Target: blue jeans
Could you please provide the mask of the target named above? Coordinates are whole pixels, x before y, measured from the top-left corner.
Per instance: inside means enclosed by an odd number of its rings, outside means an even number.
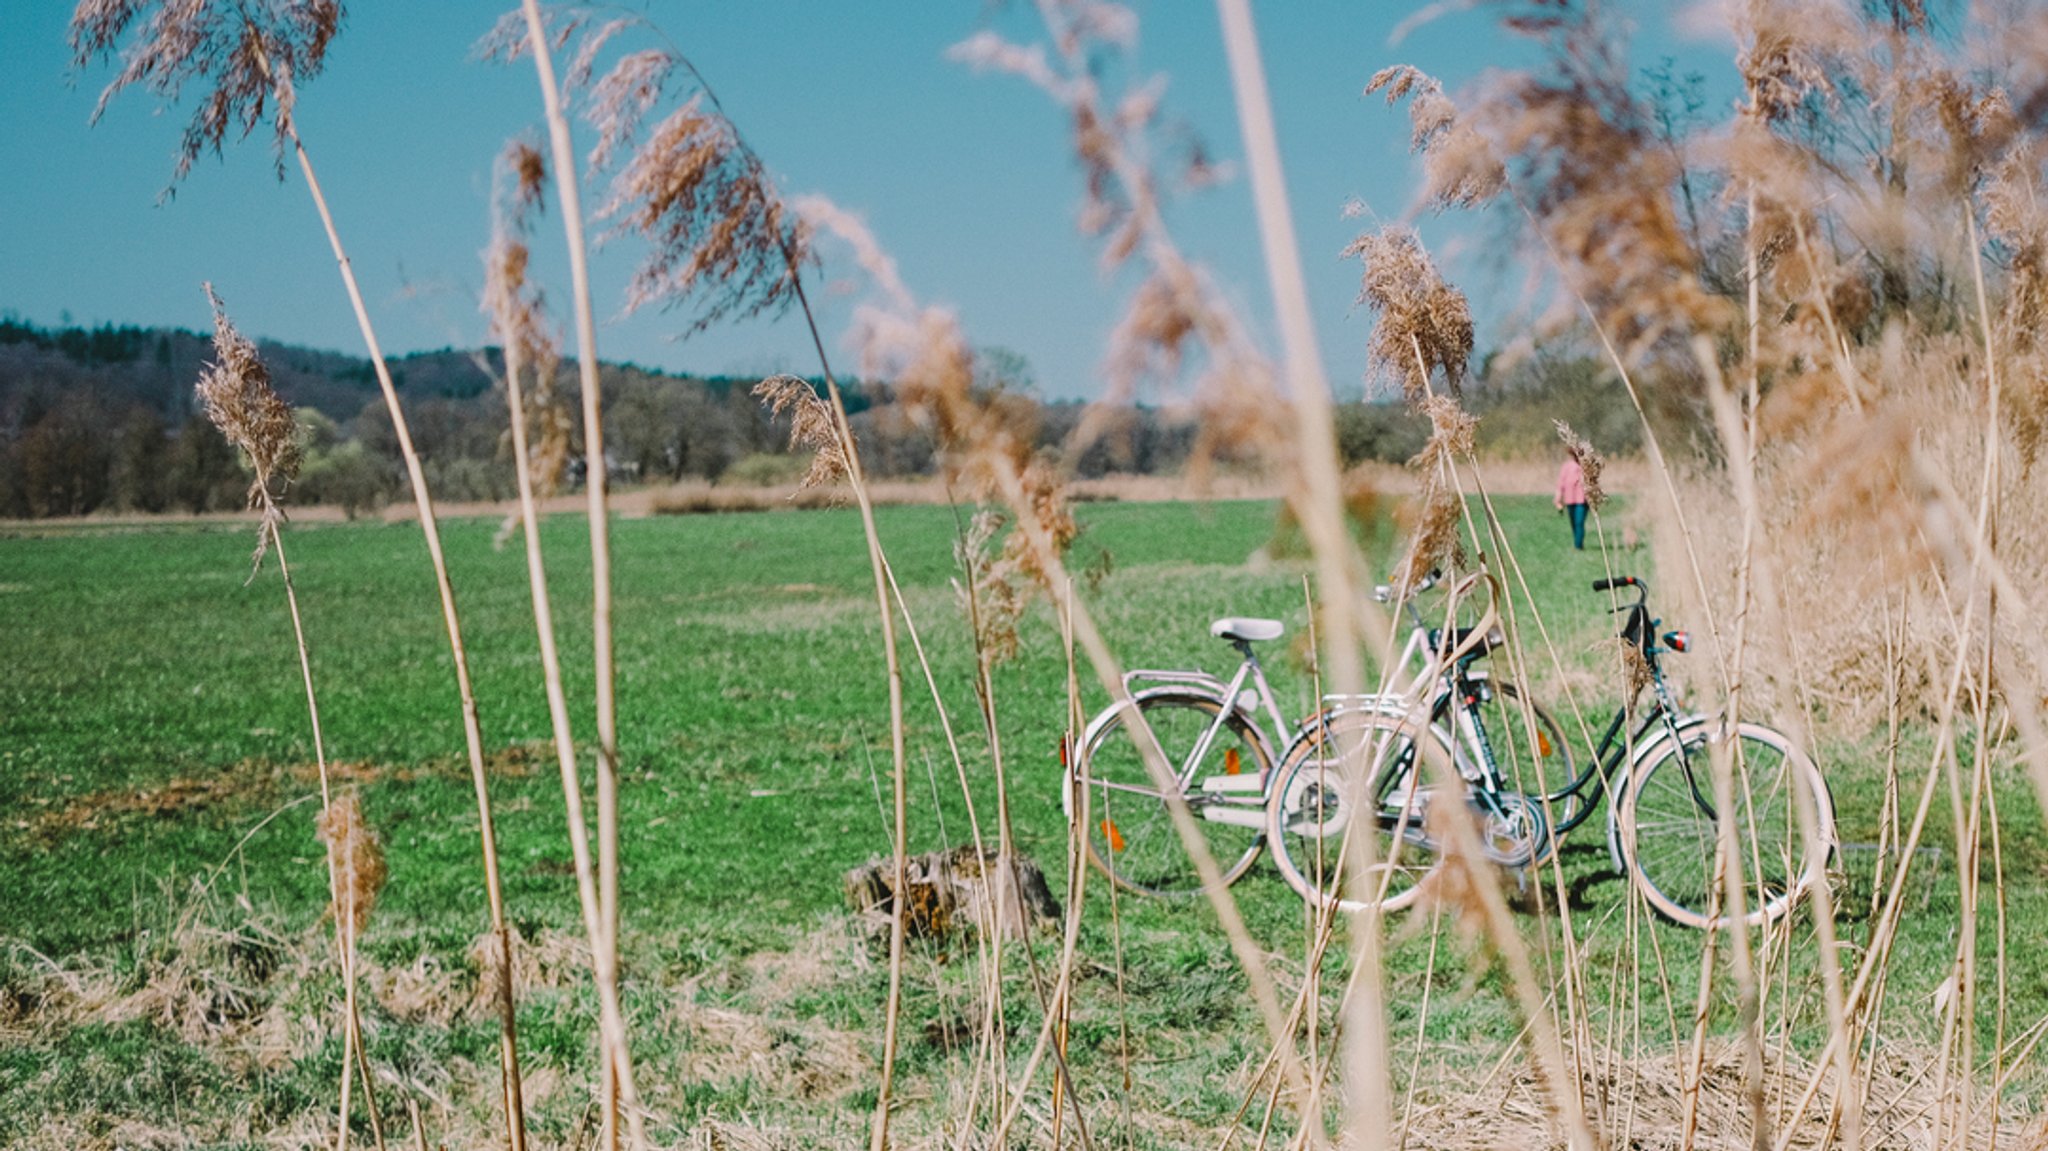
[[[1576,550],[1584,550],[1585,525],[1587,516],[1587,505],[1583,503],[1573,503],[1566,506],[1573,539],[1573,545]]]

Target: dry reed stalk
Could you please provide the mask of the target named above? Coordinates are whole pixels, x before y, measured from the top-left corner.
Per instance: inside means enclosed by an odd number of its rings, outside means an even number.
[[[986,1006],[982,1024],[977,1031],[978,1050],[965,1103],[959,1120],[961,1131],[972,1130],[982,1087],[984,1068],[992,1065],[996,1079],[1002,1080],[1000,965],[1001,961],[1000,933],[994,926],[1002,921],[1000,907],[989,906],[989,914],[977,934],[977,960],[982,970],[989,973],[982,986]],[[937,686],[934,672],[893,571],[886,568],[893,600],[904,621],[905,630],[924,677],[947,744],[970,823],[970,839],[978,856],[986,857],[987,848],[964,759],[950,715]]]
[[[1957,783],[1951,778],[1951,801],[1957,806],[1959,866],[1962,902],[1955,975],[1956,991],[1949,1006],[1962,1031],[1956,1060],[1962,1073],[1955,1125],[1964,1137],[1971,1108],[1969,1094],[1974,1079],[1976,1008],[1977,923],[1982,830],[1980,812],[1989,769],[1984,743],[1989,726],[1987,713],[1996,630],[1996,588],[1987,594],[1983,660],[1986,666],[1978,691],[1973,693],[1979,737],[1973,750],[1972,791],[1965,816]],[[1974,534],[1985,545],[1973,553],[1972,567],[1966,588],[1974,598],[1982,559],[1996,554],[2002,404],[1998,357],[1976,229],[1975,214],[1967,204],[1963,213],[1970,242],[1972,277],[1983,348],[1986,395],[1985,453]]]
[[[1743,516],[1743,544],[1735,646],[1729,662],[1735,670],[1728,693],[1727,716],[1731,725],[1739,719],[1742,656],[1746,649],[1748,588],[1761,516],[1756,484],[1761,437],[1758,426],[1761,407],[1762,335],[1759,214],[1760,192],[1757,182],[1749,184],[1744,203],[1745,298],[1747,326],[1747,424],[1736,417],[1717,371],[1700,340],[1695,341],[1695,357],[1701,360],[1711,382],[1716,424],[1729,458],[1743,461],[1736,485]],[[1840,966],[1835,947],[1832,893],[1824,883],[1814,892],[1817,954],[1821,967],[1831,1039],[1837,1040],[1835,1069],[1838,1106],[1845,1101],[1851,1127],[1847,1138],[1852,1151],[1860,1140],[1861,1100],[1853,1088],[1856,1081],[1854,1046],[1846,1041],[1848,1022]],[[1745,69],[1748,100],[1745,114],[1753,119],[1765,115],[1760,94],[1764,82],[1754,62],[1772,55],[1758,32],[1750,40],[1749,68]],[[1796,805],[1801,834],[1809,838],[1816,834],[1816,816],[1802,791]],[[1761,1072],[1760,1036],[1751,1053],[1752,1083]],[[1747,955],[1747,932],[1738,936],[1738,952]],[[1767,560],[1763,574],[1767,579],[1771,573]]]
[[[655,128],[615,175],[611,199],[600,213],[648,239],[652,247],[628,297],[632,307],[710,297],[692,332],[726,315],[751,315],[796,305],[803,311],[825,374],[830,421],[866,534],[888,674],[896,819],[894,854],[899,888],[907,871],[907,775],[901,670],[889,593],[889,576],[850,425],[800,278],[806,256],[805,237],[701,75],[680,53],[654,51],[627,56],[593,86],[588,115],[600,133],[592,168],[600,168],[627,146],[676,67],[688,71],[700,95]],[[525,43],[503,23],[487,42],[491,50],[514,56],[530,50],[541,74],[558,170],[574,170],[567,120],[548,56],[548,31],[535,0],[525,0]],[[579,342],[585,379],[586,455],[598,458],[594,340],[589,333],[587,282],[573,180],[564,180],[564,213],[577,280]],[[871,1141],[879,1151],[886,1140],[901,994],[902,916],[892,919],[890,993],[885,1013],[884,1062]],[[568,78],[573,86],[589,79],[598,53],[615,33],[636,21],[628,17],[589,33]],[[606,730],[609,665],[608,627],[600,625],[600,740],[615,759],[615,741]],[[601,485],[592,485],[593,555],[602,548]],[[613,809],[604,770],[600,770],[600,853],[606,851],[606,812]],[[614,887],[606,905],[616,917],[615,873],[600,859],[600,870]],[[606,618],[608,600],[599,600],[599,618]]]
[[[601,1047],[602,1145],[609,1150],[618,1146],[618,1111],[623,1107],[633,1148],[648,1146],[618,989],[618,875],[617,732],[611,604],[611,569],[606,464],[603,447],[602,408],[595,330],[576,158],[561,88],[556,79],[547,29],[537,0],[522,0],[527,49],[533,59],[543,100],[570,263],[583,414],[589,544],[592,562],[594,699],[599,748],[596,767],[597,845],[594,904],[583,887],[588,858],[579,858],[579,890],[590,935],[604,1041]],[[565,790],[574,782],[572,809],[580,810],[580,781],[565,767]],[[583,827],[580,816],[572,815],[572,839]]]
[[[328,847],[326,859],[335,912],[337,956],[344,980],[344,1049],[336,1146],[341,1151],[347,1146],[352,1078],[359,1067],[367,1096],[371,1079],[362,1051],[356,999],[355,937],[385,876],[381,851],[362,823],[359,803],[353,790],[338,800],[333,797],[303,623],[279,527],[286,518],[278,499],[297,474],[301,458],[291,411],[275,391],[255,345],[235,328],[210,283],[204,287],[215,316],[216,362],[204,372],[195,389],[207,417],[248,460],[254,474],[247,501],[261,512],[258,544],[250,577],[253,581],[267,551],[275,551],[293,627],[315,749],[322,807],[317,830]],[[381,1151],[381,1127],[373,1097],[366,1102]]]
[[[898,378],[906,396],[919,396],[943,426],[977,437],[958,446],[971,457],[977,476],[1018,517],[1013,531],[1041,583],[1058,588],[1069,579],[1061,555],[1060,524],[1043,521],[1044,502],[1034,491],[999,433],[974,410],[964,406],[967,355],[950,316],[932,309],[921,313],[872,236],[858,220],[821,198],[811,197],[801,206],[811,225],[845,238],[884,300],[857,313],[867,375]],[[1276,1045],[1285,1032],[1282,1014],[1261,953],[1251,939],[1229,892],[1222,887],[1216,864],[1184,804],[1175,803],[1169,810],[1241,966],[1247,970],[1255,1002]],[[1121,668],[1085,608],[1075,604],[1074,633],[1099,681],[1114,699],[1128,703]],[[1148,769],[1163,779],[1168,770],[1155,745],[1147,753]]]
[[[1069,923],[1059,979],[1063,984],[1070,980],[1076,955],[1081,909],[1085,904],[1088,867],[1083,837],[1075,832],[1087,826],[1084,800],[1078,821],[1070,815],[1067,860],[1069,887],[1067,901]],[[1062,588],[1057,607],[1065,666],[1066,722],[1061,735],[1062,747],[1073,747],[1085,724],[1074,657],[1071,616],[1074,587],[1069,584]],[[1059,1039],[1059,1057],[1065,1063],[1072,1007],[1071,986],[1061,998],[1061,1031]],[[1056,1116],[1054,1127],[1056,1134],[1059,1128]]]
[[[1564,994],[1552,997],[1563,1017],[1551,1016],[1546,1027],[1532,1019],[1533,1038],[1540,1058],[1549,1058],[1549,1047],[1562,1044],[1562,1035],[1569,1030],[1576,1041],[1561,1052],[1571,1058],[1568,1080],[1571,1094],[1582,1098],[1587,1071],[1580,1059],[1584,1047],[1590,1044],[1590,1021],[1582,1006],[1586,997],[1580,978],[1582,960],[1561,862],[1553,851],[1548,862],[1558,914],[1564,951],[1561,973],[1553,969],[1548,983],[1555,988],[1561,981]],[[1522,575],[1522,569],[1480,476],[1480,463],[1467,443],[1463,454],[1486,520],[1487,537],[1495,543],[1494,554],[1514,571],[1540,630],[1544,627]],[[1596,510],[1606,498],[1599,481],[1605,462],[1591,444],[1572,433],[1568,426],[1558,422],[1556,429],[1572,455],[1582,463],[1589,505]],[[1506,626],[1508,661],[1517,682],[1527,683],[1517,606],[1512,596],[1508,598],[1501,616]],[[1442,459],[1457,494],[1457,504],[1468,522],[1470,503],[1453,456]],[[1539,738],[1532,698],[1525,697],[1519,710],[1525,737],[1532,747]],[[1411,333],[1410,346],[1426,392],[1432,364],[1419,337]],[[1551,817],[1548,797],[1554,784],[1539,777],[1535,793],[1545,796],[1546,819]],[[1523,946],[1519,938],[1500,944],[1512,952]],[[1472,524],[1474,547],[1482,551],[1478,525]],[[1429,296],[1442,295],[1427,279],[1422,285]],[[1513,779],[1516,790],[1529,793],[1528,781]],[[1553,644],[1549,649],[1553,663],[1559,658]],[[1519,776],[1521,764],[1512,764],[1511,773]],[[1547,945],[1543,953],[1546,964],[1552,959]],[[1539,906],[1539,916],[1548,911]]]
[[[74,11],[70,42],[79,65],[120,54],[125,67],[101,93],[95,120],[119,90],[138,83],[175,100],[187,80],[202,80],[210,88],[183,135],[172,186],[188,173],[202,149],[222,150],[227,134],[237,126],[245,137],[261,123],[267,106],[273,124],[277,174],[284,176],[284,147],[289,142],[318,211],[376,375],[404,462],[434,572],[456,676],[470,769],[478,799],[485,886],[494,927],[502,927],[504,917],[480,728],[456,604],[423,471],[389,372],[345,250],[295,120],[298,80],[316,77],[343,15],[339,0],[317,0],[279,10],[201,0],[161,5],[145,19],[146,5],[129,0],[87,0]],[[508,1130],[523,1131],[522,1121],[508,1114]],[[504,1074],[516,1079],[516,1065],[507,1061]],[[504,1049],[513,1050],[516,1043],[508,1031]],[[124,50],[120,42],[132,29],[136,31]]]
[[[843,399],[824,350],[822,339],[798,272],[803,258],[788,231],[777,231],[779,251],[789,271],[791,287],[805,320],[824,373],[833,424],[862,523],[878,602],[889,694],[895,822],[893,844],[897,888],[901,889],[907,870],[908,808],[904,708],[901,665],[887,588],[893,580],[875,522],[872,502]],[[890,988],[885,1012],[884,1065],[870,1142],[872,1151],[885,1151],[888,1135],[890,1092],[893,1080],[897,1027],[900,1019],[904,916],[892,916],[891,938]],[[757,163],[748,169],[760,178]]]
[[[1720,872],[1722,905],[1728,918],[1737,1001],[1737,1022],[1741,1030],[1746,1091],[1750,1094],[1752,1138],[1760,1149],[1770,1142],[1763,1097],[1762,991],[1747,917],[1745,868],[1761,873],[1760,862],[1743,860],[1736,823],[1739,811],[1754,811],[1749,795],[1737,808],[1734,775],[1740,745],[1738,740],[1711,746],[1709,761],[1718,811],[1716,871]],[[1706,336],[1694,337],[1693,352],[1709,385],[1709,398],[1735,492],[1742,523],[1736,571],[1737,593],[1732,643],[1724,655],[1722,716],[1732,731],[1741,719],[1744,681],[1742,673],[1747,647],[1757,536],[1761,520],[1756,489],[1756,446],[1735,405]],[[1753,844],[1756,829],[1746,829]],[[1703,994],[1711,979],[1703,978]]]
[[[513,175],[514,188],[495,214],[493,247],[487,252],[486,305],[503,351],[509,422],[532,614],[535,622],[551,731],[564,792],[566,819],[581,904],[586,911],[598,905],[571,722],[567,707],[539,533],[534,454],[528,441],[528,405],[521,381],[530,368],[537,380],[550,376],[559,357],[552,337],[545,328],[537,295],[526,286],[527,250],[522,238],[528,210],[539,207],[546,177],[545,161],[526,145],[514,145],[501,155],[498,173]],[[509,989],[514,966],[508,933],[500,932],[502,986]]]
[[[990,557],[988,544],[1001,525],[999,516],[979,512],[956,550],[968,579],[961,591],[968,618],[977,667],[975,687],[991,755],[997,799],[1000,852],[1006,858],[1014,853],[1014,833],[996,712],[993,667],[1017,651],[1016,623],[1022,600],[1009,578],[1018,571],[1017,556]],[[1049,1049],[1055,1063],[1051,1126],[1056,1147],[1061,1135],[1061,1117],[1070,1100],[1076,1132],[1083,1148],[1090,1144],[1087,1121],[1076,1096],[1066,1055],[1066,1031],[1086,869],[1070,869],[1067,921],[1062,933],[1061,961],[1049,995],[1034,952],[1026,941],[1026,955],[1032,987],[1040,1002],[1043,1021],[1039,1038],[1015,1089],[1010,1107],[1000,1114],[993,1139],[1000,1145],[1023,1108],[1024,1092]],[[1001,981],[1001,950],[998,946],[988,973],[990,1042],[996,1039]],[[997,912],[1000,916],[1005,898],[1023,899],[1022,891],[1006,890],[998,893]]]

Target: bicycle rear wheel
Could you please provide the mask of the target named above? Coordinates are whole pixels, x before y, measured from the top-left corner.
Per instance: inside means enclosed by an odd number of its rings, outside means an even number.
[[[1433,793],[1418,749],[1416,728],[1398,717],[1367,712],[1337,714],[1298,738],[1282,761],[1268,800],[1266,832],[1282,875],[1310,904],[1357,912],[1375,906],[1387,912],[1404,908],[1420,897],[1422,879],[1437,865],[1437,852],[1424,824]]]
[[[1676,742],[1667,736],[1634,771],[1614,807],[1610,835],[1636,886],[1655,910],[1677,923],[1705,929],[1725,927],[1736,921],[1725,888],[1725,868],[1732,863],[1739,868],[1743,904],[1741,918],[1754,927],[1783,917],[1812,885],[1822,881],[1835,840],[1833,804],[1823,777],[1812,761],[1783,735],[1762,725],[1742,723],[1732,744],[1721,721],[1699,717],[1680,725]],[[1728,755],[1732,778],[1732,821],[1739,858],[1730,862],[1721,848],[1712,759],[1717,752]],[[1801,806],[1811,807],[1814,832],[1810,837],[1802,828]]]
[[[1256,729],[1235,709],[1224,715],[1222,702],[1200,692],[1166,689],[1140,694],[1094,731],[1079,756],[1074,802],[1086,802],[1086,841],[1089,858],[1119,886],[1140,894],[1169,897],[1199,894],[1203,888],[1196,866],[1173,822],[1169,793],[1159,787],[1145,760],[1144,735],[1149,730],[1171,771],[1188,784],[1179,790],[1227,887],[1253,864],[1263,844],[1263,785],[1271,762]],[[1204,781],[1219,781],[1206,791]]]

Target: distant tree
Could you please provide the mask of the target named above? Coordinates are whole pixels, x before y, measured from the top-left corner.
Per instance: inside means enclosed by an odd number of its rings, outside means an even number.
[[[119,427],[113,444],[108,483],[112,506],[123,511],[160,512],[167,509],[169,502],[166,485],[170,438],[163,419],[153,408],[138,404],[129,408]]]
[[[238,509],[244,506],[248,483],[235,450],[209,422],[189,419],[179,430],[170,447],[165,487],[170,505],[195,513]]]
[[[998,346],[988,346],[975,350],[973,363],[974,385],[977,391],[1014,393],[1032,396],[1038,394],[1035,374],[1026,356],[1010,348]]]
[[[99,397],[86,392],[67,392],[21,432],[21,475],[31,517],[85,515],[106,501],[111,441]]]

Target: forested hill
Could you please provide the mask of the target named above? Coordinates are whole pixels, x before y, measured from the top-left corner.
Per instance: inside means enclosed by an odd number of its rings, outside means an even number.
[[[182,330],[122,327],[48,329],[0,318],[0,518],[35,518],[112,511],[210,511],[241,507],[247,483],[233,451],[198,413],[192,386],[212,356],[211,336]],[[804,468],[785,454],[787,429],[774,425],[751,392],[757,378],[675,376],[630,365],[606,364],[602,367],[609,473],[622,482],[666,483],[691,478],[759,483],[785,480]],[[298,410],[306,457],[293,502],[339,504],[353,513],[402,494],[402,473],[394,437],[371,365],[362,357],[263,342],[262,353],[279,393]],[[447,349],[395,358],[389,363],[434,492],[449,500],[503,500],[513,494],[504,397],[477,359],[497,364],[497,353]],[[886,387],[847,382],[844,392],[869,468],[879,475],[925,474],[934,464],[933,442],[899,415]],[[1157,471],[1179,466],[1192,436],[1140,410],[1080,463],[1086,471]],[[994,356],[983,386],[1009,391],[1022,427],[1042,443],[1059,443],[1080,419],[1080,403],[1038,403],[1015,356]],[[557,381],[572,412],[578,403],[573,365]]]
[[[193,408],[192,386],[212,356],[211,334],[175,329],[116,327],[44,329],[11,319],[0,319],[0,416],[14,417],[20,404],[38,390],[54,395],[83,388],[114,408],[146,407],[176,427]],[[353,415],[365,402],[377,398],[376,380],[367,359],[264,341],[260,347],[279,392],[294,405],[315,408],[332,416]],[[413,355],[392,362],[394,376],[410,394],[464,399],[488,389],[489,381],[467,353],[446,350]]]
[[[197,412],[193,385],[212,356],[211,335],[181,330],[131,327],[45,328],[0,317],[0,518],[36,518],[108,511],[199,512],[241,508],[247,481],[235,453]],[[751,393],[755,378],[677,376],[629,365],[603,365],[608,472],[621,483],[669,483],[691,478],[742,483],[785,482],[804,468],[785,453],[786,429],[774,425]],[[263,342],[262,352],[277,389],[299,412],[305,461],[292,501],[338,504],[353,514],[403,495],[403,475],[391,426],[369,361],[358,356]],[[478,360],[497,363],[497,353],[446,349],[394,358],[390,366],[434,492],[447,500],[502,500],[513,494],[505,401]],[[1635,416],[1590,358],[1539,356],[1479,383],[1467,400],[1479,414],[1482,446],[1519,453],[1552,451],[1551,418],[1566,419],[1608,451],[1626,452],[1636,444]],[[1142,407],[1119,412],[1099,440],[1067,465],[1079,474],[1174,472],[1184,464],[1194,438],[1192,429],[1158,410]],[[927,475],[936,463],[931,437],[902,416],[885,385],[847,382],[846,399],[867,469],[882,476]],[[1040,401],[1021,356],[998,350],[977,357],[977,387],[1001,399],[1017,430],[1043,447],[1064,444],[1082,417],[1080,401]],[[1346,461],[1405,459],[1423,444],[1427,422],[1397,406],[1353,402],[1338,409],[1339,447]],[[557,384],[572,412],[577,404],[574,366],[564,369]]]

